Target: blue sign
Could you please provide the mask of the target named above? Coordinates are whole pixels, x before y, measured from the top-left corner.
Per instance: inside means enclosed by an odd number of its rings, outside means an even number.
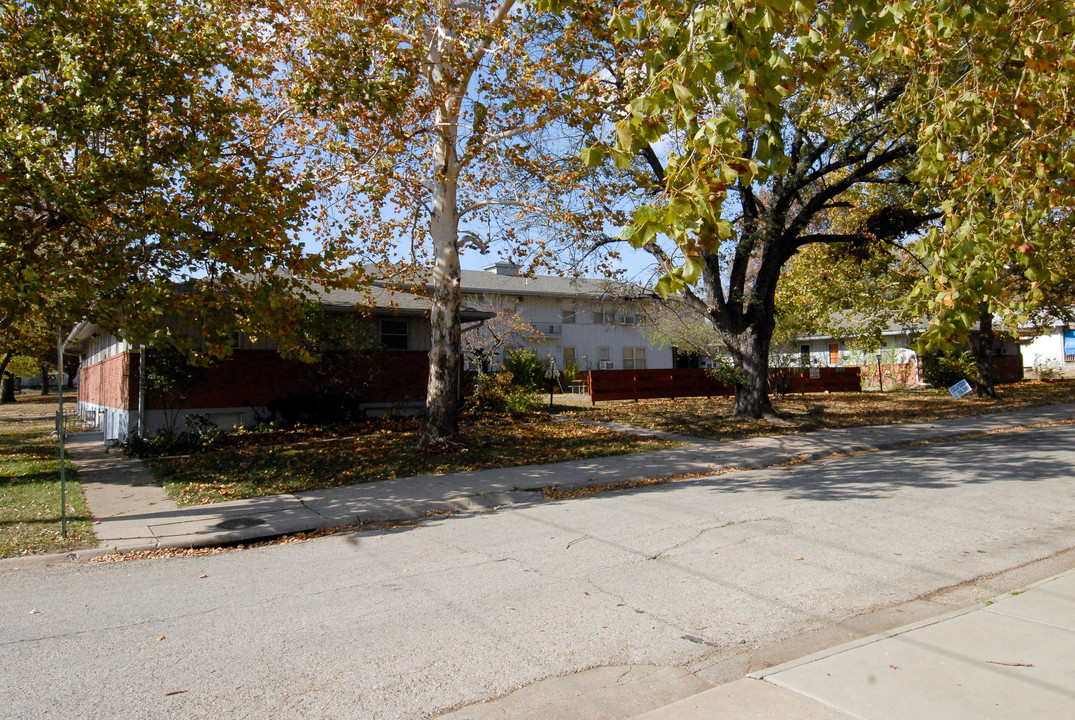
[[[965,379],[949,388],[950,393],[954,399],[958,399],[971,392],[972,389],[970,384]]]
[[[1065,330],[1063,334],[1063,344],[1065,357],[1075,355],[1075,330]]]

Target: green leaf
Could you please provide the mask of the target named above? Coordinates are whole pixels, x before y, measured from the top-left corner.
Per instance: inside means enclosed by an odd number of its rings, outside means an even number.
[[[684,266],[682,270],[682,279],[688,285],[695,285],[701,277],[703,266],[701,262],[696,258],[692,257],[687,257],[684,262]]]
[[[605,148],[599,147],[584,148],[580,153],[580,159],[586,166],[593,167],[601,165],[605,156]]]

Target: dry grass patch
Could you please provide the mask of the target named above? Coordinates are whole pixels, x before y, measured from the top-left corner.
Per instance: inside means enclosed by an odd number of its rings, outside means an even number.
[[[991,400],[968,396],[954,401],[946,390],[894,391],[882,393],[844,393],[777,396],[773,398],[774,407],[786,424],[775,424],[766,420],[733,419],[734,400],[730,398],[690,398],[604,402],[595,407],[565,404],[560,410],[578,417],[601,421],[624,423],[646,428],[707,439],[728,440],[829,429],[935,420],[970,416],[1051,404],[1075,402],[1075,380],[1049,382],[1029,381],[999,387],[999,399]]]
[[[592,458],[671,447],[675,443],[619,433],[577,423],[541,419],[528,422],[506,421],[465,427],[460,439],[464,449],[453,453],[434,455],[415,451],[420,426],[417,421],[392,421],[380,427],[376,424],[312,433],[307,432],[301,436],[248,435],[244,447],[213,447],[204,452],[180,457],[158,458],[150,462],[171,496],[181,505],[202,504],[285,493],[292,493],[413,476],[478,470]]]

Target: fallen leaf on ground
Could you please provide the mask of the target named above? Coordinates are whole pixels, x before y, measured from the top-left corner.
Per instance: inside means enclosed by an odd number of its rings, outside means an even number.
[[[160,642],[166,639],[166,636],[161,636],[156,639],[157,642]]]
[[[1017,667],[1034,667],[1033,664],[1028,663],[1008,662],[997,661],[987,660],[987,663],[995,664],[1004,666]]]

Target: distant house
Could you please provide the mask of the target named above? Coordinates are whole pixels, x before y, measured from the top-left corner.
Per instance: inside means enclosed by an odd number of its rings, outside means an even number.
[[[531,348],[542,358],[553,357],[558,368],[574,367],[582,371],[605,369],[661,369],[674,367],[672,347],[650,344],[637,327],[645,305],[656,301],[640,287],[605,280],[552,276],[518,276],[518,265],[499,261],[479,271],[462,271],[461,284],[464,299],[470,305],[497,313],[499,318],[470,336],[468,341],[483,361],[495,367],[503,363],[507,351],[513,348]]]
[[[916,361],[917,353],[913,348],[914,341],[923,328],[913,326],[908,327],[893,323],[881,332],[881,346],[878,350],[867,353],[855,347],[853,340],[823,334],[807,336],[799,339],[797,351],[786,359],[789,364],[818,367],[859,366],[877,363],[878,354],[884,364],[908,364]]]
[[[140,362],[144,356],[148,368],[162,355],[151,348],[145,351],[87,321],[80,324],[70,334],[67,344],[83,356],[79,372],[78,413],[104,431],[105,441],[124,441],[143,421],[147,435],[165,430],[184,431],[188,418],[226,428],[251,425],[263,419],[300,417],[316,410],[332,410],[331,404],[345,401],[362,412],[409,411],[424,406],[431,339],[428,299],[410,293],[373,288],[372,296],[352,291],[326,291],[319,296],[328,322],[348,322],[359,328],[370,341],[363,350],[327,348],[322,362],[310,364],[283,359],[272,342],[236,336],[232,356],[206,368],[193,370],[192,379],[177,392],[159,393],[147,385],[146,392],[139,392]],[[463,323],[481,323],[495,314],[464,306],[460,312]]]
[[[786,363],[815,367],[860,366],[864,384],[877,386],[879,363],[885,385],[896,383],[911,386],[923,383],[921,359],[914,347],[915,340],[925,327],[906,327],[893,323],[882,332],[882,345],[878,350],[867,353],[855,347],[853,341],[846,338],[818,335],[802,338],[799,343],[798,353],[787,358]],[[1023,361],[1018,340],[1010,335],[997,332],[992,350],[999,381],[1014,382],[1023,378]],[[976,340],[977,332],[971,334],[971,341]]]
[[[1075,374],[1075,330],[1063,321],[1056,321],[1039,334],[1029,335],[1022,340],[1024,365],[1027,369],[1036,368],[1045,368],[1057,371],[1067,375]]]

